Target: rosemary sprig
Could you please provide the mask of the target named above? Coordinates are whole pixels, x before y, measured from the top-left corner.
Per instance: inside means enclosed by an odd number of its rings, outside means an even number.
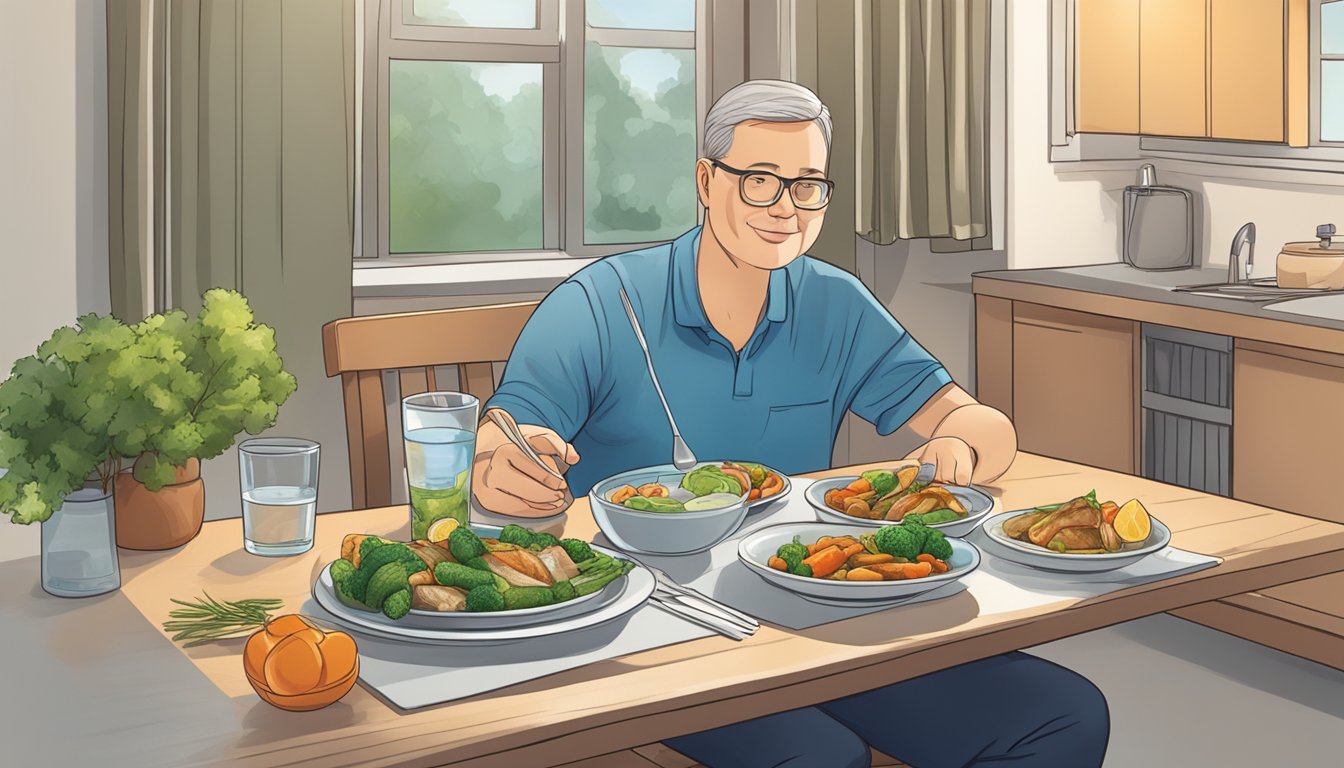
[[[187,641],[184,647],[190,647],[222,639],[248,634],[264,626],[270,617],[270,611],[278,609],[284,604],[280,599],[255,599],[230,602],[216,600],[205,593],[205,597],[197,602],[188,602],[172,598],[172,602],[185,607],[171,610],[169,616],[173,619],[164,623],[163,629],[173,634],[172,641]]]

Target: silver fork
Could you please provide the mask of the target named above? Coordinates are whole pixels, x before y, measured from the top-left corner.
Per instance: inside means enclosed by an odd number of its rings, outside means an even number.
[[[673,434],[673,464],[678,470],[687,471],[695,467],[698,463],[696,457],[684,440],[675,421],[656,374],[653,364],[650,350],[638,320],[623,285],[620,288],[620,294],[626,314],[645,358],[647,367],[655,390],[663,406]]]
[[[650,598],[654,605],[690,622],[709,629],[719,634],[734,640],[740,641],[753,634],[754,630],[748,631],[735,624],[723,620],[714,615],[702,610],[697,610],[678,602],[671,593],[656,590]]]
[[[750,634],[759,629],[759,622],[755,618],[711,598],[695,590],[677,583],[664,572],[657,568],[643,564],[653,574],[657,585],[656,589],[669,599],[683,605],[705,612]]]

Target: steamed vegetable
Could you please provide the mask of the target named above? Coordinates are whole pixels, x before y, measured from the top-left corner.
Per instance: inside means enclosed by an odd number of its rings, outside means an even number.
[[[650,512],[667,513],[684,512],[685,508],[681,502],[669,497],[651,497],[634,496],[626,499],[623,506],[640,511]]]
[[[895,489],[897,484],[897,479],[893,472],[886,470],[872,470],[861,473],[861,478],[867,481],[872,490],[876,492],[880,498]]]
[[[738,481],[727,475],[719,467],[712,465],[707,465],[695,469],[683,476],[680,486],[698,497],[716,493],[729,493],[739,497],[749,489],[742,488]]]

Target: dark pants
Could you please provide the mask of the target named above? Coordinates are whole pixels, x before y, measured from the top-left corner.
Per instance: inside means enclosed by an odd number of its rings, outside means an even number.
[[[983,766],[1088,768],[1101,765],[1109,735],[1109,712],[1104,697],[1087,679],[1065,668],[1027,654],[1014,652],[948,669],[813,707],[798,709],[668,740],[663,743],[712,768],[863,768],[870,765],[869,745],[916,768]]]

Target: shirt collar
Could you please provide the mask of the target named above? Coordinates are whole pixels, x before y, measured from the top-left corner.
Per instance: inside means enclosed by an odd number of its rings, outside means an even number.
[[[671,287],[674,316],[677,323],[683,326],[708,330],[712,328],[699,297],[696,274],[696,264],[702,227],[696,225],[671,243]],[[793,294],[791,277],[801,268],[802,255],[784,268],[772,270],[770,275],[765,316],[768,321],[778,323],[787,320]]]

